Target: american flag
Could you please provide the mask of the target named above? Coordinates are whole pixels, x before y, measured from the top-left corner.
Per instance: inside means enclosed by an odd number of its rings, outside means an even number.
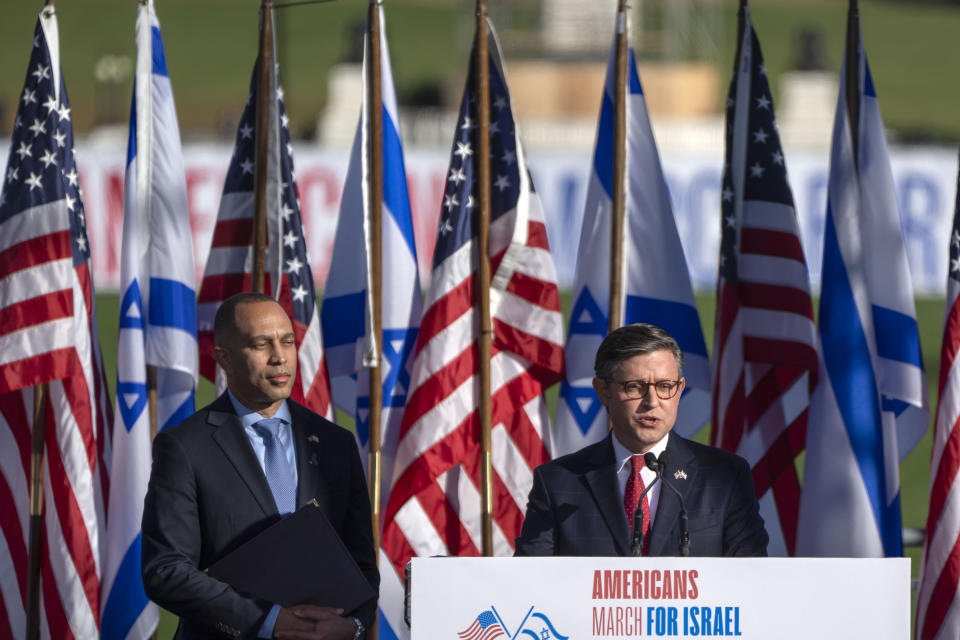
[[[717,290],[712,444],[740,454],[751,464],[756,492],[771,540],[770,555],[794,555],[800,490],[794,462],[805,446],[809,398],[818,380],[818,355],[808,274],[786,168],[775,120],[772,99],[758,40],[750,22],[749,8],[743,9],[743,36],[727,102],[726,154],[723,181],[720,261]]]
[[[476,280],[475,234],[477,151],[475,69],[472,61],[458,118],[444,197],[430,284],[416,347],[411,386],[401,427],[392,492],[385,515],[383,547],[399,573],[412,555],[479,555],[481,547],[481,475],[478,383],[478,318],[473,305]],[[491,362],[494,526],[493,550],[499,555],[510,554],[521,525],[534,468],[549,459],[549,420],[541,391],[562,376],[562,326],[558,290],[543,217],[527,169],[515,126],[496,37],[489,27],[491,117],[491,199],[490,254],[493,275],[490,293],[493,333]]]
[[[48,383],[48,394],[43,407],[45,417],[40,631],[44,637],[98,637],[100,624],[100,557],[108,491],[108,427],[112,422],[96,326],[90,252],[74,154],[70,107],[60,69],[57,19],[51,6],[40,13],[33,39],[30,59],[13,131],[5,181],[0,197],[0,465],[0,567],[0,637],[25,637],[31,435],[35,384]]]
[[[457,633],[462,640],[493,640],[501,636],[505,636],[503,628],[493,613],[489,610],[485,610],[479,614],[469,627],[463,631]]]
[[[293,163],[293,151],[283,101],[283,91],[277,81],[276,66],[271,70],[269,91],[276,97],[271,103],[270,131],[256,132],[257,69],[255,65],[249,96],[240,121],[235,147],[227,174],[208,259],[198,297],[198,335],[201,375],[217,383],[217,392],[223,391],[226,382],[217,379],[216,364],[213,358],[213,321],[220,303],[236,293],[252,290],[252,263],[254,164],[254,142],[258,135],[268,135],[267,188],[267,214],[268,240],[266,251],[265,293],[274,297],[290,316],[296,336],[298,355],[297,377],[291,397],[321,415],[332,419],[329,385],[322,345],[320,318],[317,308],[313,276],[308,261]]]
[[[960,583],[960,497],[955,491],[960,470],[960,356],[960,178],[958,178],[958,192],[949,249],[946,308],[941,353],[937,414],[934,428],[930,486],[930,500],[922,562],[917,593],[916,639],[923,640],[960,637],[960,602],[957,597]]]

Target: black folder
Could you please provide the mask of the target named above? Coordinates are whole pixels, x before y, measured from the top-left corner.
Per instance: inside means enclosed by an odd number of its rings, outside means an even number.
[[[268,528],[207,568],[208,575],[226,583],[244,595],[288,607],[298,604],[312,604],[342,608],[346,612],[351,612],[377,595],[323,512],[314,502],[306,505]]]

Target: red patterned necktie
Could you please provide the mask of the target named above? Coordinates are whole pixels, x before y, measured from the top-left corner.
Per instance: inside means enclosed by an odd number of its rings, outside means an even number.
[[[626,485],[624,495],[624,506],[629,529],[633,532],[634,516],[640,496],[645,491],[645,485],[639,473],[645,464],[643,456],[634,454],[631,458],[631,474]],[[642,554],[646,556],[649,543],[650,515],[648,496],[644,494],[642,502],[643,521],[642,526],[643,539]]]

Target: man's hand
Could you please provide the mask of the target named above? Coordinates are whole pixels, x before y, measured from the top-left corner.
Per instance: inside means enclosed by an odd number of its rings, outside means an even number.
[[[279,640],[352,640],[356,631],[356,625],[352,619],[342,617],[343,610],[338,608],[324,607],[307,604],[303,604],[288,608],[280,608],[273,631],[273,637]]]

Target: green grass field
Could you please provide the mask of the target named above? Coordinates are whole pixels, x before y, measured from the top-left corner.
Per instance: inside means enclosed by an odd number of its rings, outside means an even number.
[[[932,432],[928,432],[922,441],[901,464],[901,497],[903,526],[924,528],[928,509],[929,464],[931,451]],[[917,299],[917,315],[930,395],[931,414],[935,410],[937,378],[939,374],[940,348],[944,303],[943,299]],[[114,390],[115,378],[119,298],[114,294],[97,295],[97,311],[107,375],[112,396]],[[697,302],[708,348],[712,349],[715,302],[713,294],[698,295]],[[171,638],[176,627],[175,617],[164,612],[158,634],[159,640]],[[202,406],[213,400],[214,391],[211,383],[201,380],[197,395],[198,406]],[[917,577],[921,548],[907,548],[906,555],[911,558],[913,576]],[[547,394],[551,415],[555,412],[559,385],[554,385]],[[569,313],[571,299],[568,293],[562,297],[562,306],[565,318]],[[704,441],[708,440],[709,426],[700,432],[697,439]],[[348,418],[343,424],[352,428]]]

